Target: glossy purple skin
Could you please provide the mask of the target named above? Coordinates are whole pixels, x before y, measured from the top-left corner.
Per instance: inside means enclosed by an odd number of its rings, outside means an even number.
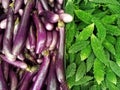
[[[8,14],[4,13],[0,15],[0,21],[6,18],[8,16],[6,15]]]
[[[14,13],[17,13],[22,6],[24,2],[24,0],[15,0],[15,2],[14,7],[15,5],[14,9]]]
[[[11,0],[2,0],[1,3],[2,1],[2,5],[5,10],[8,9],[10,1]]]
[[[46,0],[40,0],[41,3],[44,9],[47,11],[49,10],[49,8]]]
[[[31,90],[42,90],[42,86],[44,82],[47,75],[48,69],[50,63],[50,59],[49,55],[45,56],[44,55],[44,59],[41,65],[39,70],[35,79],[35,81]]]
[[[9,64],[6,62],[2,62],[2,68],[4,77],[7,82],[8,80],[9,72],[10,68],[9,70]]]
[[[36,47],[36,54],[37,54],[41,53],[44,49],[45,48],[46,36],[46,31],[43,25],[36,12],[34,12],[33,17],[34,23],[36,27],[37,33],[36,31],[37,36],[37,40],[36,44],[37,42]]]
[[[21,61],[18,61],[18,60],[11,62],[13,61],[11,61],[3,55],[0,55],[0,56],[2,59],[4,61],[12,65],[22,69],[27,69],[27,64]]]
[[[16,35],[15,39],[13,43],[13,47],[12,52],[14,55],[19,55],[22,49],[24,48],[27,35],[28,29],[29,31],[29,26],[30,14],[34,5],[34,0],[29,0],[25,8],[24,13],[21,20],[20,25],[18,29],[19,29]]]
[[[43,11],[43,6],[41,4],[40,0],[36,0],[36,8],[38,12],[38,14],[41,14]]]
[[[53,37],[52,34],[52,32],[48,31],[47,30],[47,35],[46,46],[47,48],[51,45]]]
[[[13,34],[12,36],[13,32],[13,27],[14,29],[13,25],[14,26],[13,14],[13,10],[10,6],[8,10],[7,20],[7,24],[6,28],[3,39],[3,51],[4,53],[7,57],[11,58],[12,52],[12,42],[11,42],[13,39]],[[11,61],[14,61],[16,59],[11,59]]]
[[[0,62],[0,90],[8,90],[8,87],[6,81],[5,83],[5,78],[4,78],[2,69],[1,64]]]
[[[10,70],[10,78],[9,76],[10,80],[10,90],[16,90],[18,82],[17,76],[15,72],[12,70]]]
[[[34,73],[32,72],[27,72],[23,80],[23,81],[19,87],[18,90],[28,90],[29,86],[30,88],[30,82],[31,84]]]
[[[53,31],[52,34],[53,38],[51,43],[49,47],[49,50],[54,50],[56,46],[58,39],[58,35],[57,31]]]
[[[2,49],[3,45],[2,46],[3,38],[3,34],[0,34],[0,51]]]
[[[55,68],[56,54],[57,53],[54,54],[51,56],[52,58],[50,65],[48,76],[47,81],[47,90],[57,90],[58,86],[57,77],[56,78]]]
[[[31,25],[29,33],[29,37],[28,35],[30,44],[30,50],[33,51],[34,51],[36,44],[36,43],[35,30],[34,29],[32,25]]]
[[[42,14],[42,15],[45,19],[51,23],[55,23],[58,22],[59,18],[59,15],[54,13],[55,12],[49,11],[44,11]]]

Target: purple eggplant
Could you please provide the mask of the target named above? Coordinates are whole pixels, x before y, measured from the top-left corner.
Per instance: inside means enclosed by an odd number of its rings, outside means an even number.
[[[7,19],[3,19],[0,23],[0,28],[2,29],[6,29],[7,23]]]
[[[49,32],[48,30],[47,35],[46,46],[48,49],[50,45],[51,45],[53,37],[52,32]]]
[[[38,12],[38,14],[41,14],[43,12],[43,8],[41,4],[40,0],[36,0],[36,8]]]
[[[58,35],[57,31],[53,31],[52,34],[53,38],[51,43],[49,47],[49,50],[54,50],[56,46],[58,39]]]
[[[10,0],[2,0],[2,5],[5,10],[7,10],[9,6]]]
[[[57,0],[58,3],[62,5],[63,4],[63,0]]]
[[[58,51],[56,63],[56,70],[57,78],[61,86],[62,90],[68,90],[68,85],[67,87],[65,80],[66,82],[65,78],[64,65],[64,43],[65,39],[64,41],[65,37],[64,39],[65,35],[64,24],[61,20],[60,22],[58,22],[59,33],[59,37],[60,37]],[[64,87],[63,88],[63,86],[64,86]]]
[[[34,22],[36,27],[37,33],[36,31],[37,36],[37,40],[36,44],[37,42],[36,47],[36,54],[37,54],[41,53],[44,49],[45,48],[46,36],[46,31],[43,25],[36,12],[34,12],[33,17]]]
[[[0,64],[0,90],[8,90],[8,87],[6,81],[5,83],[5,78],[4,78],[2,70],[1,63]]]
[[[0,55],[0,56],[2,59],[4,61],[12,65],[22,69],[26,69],[27,70],[28,69],[27,64],[23,62],[18,60],[14,61],[10,61],[8,58],[3,55]]]
[[[59,15],[54,13],[51,11],[44,11],[42,14],[42,15],[45,19],[51,23],[55,23],[58,22],[59,18]]]
[[[17,13],[22,6],[22,5],[24,2],[24,0],[15,0],[15,2],[14,7],[15,5],[14,9],[14,13]]]
[[[3,51],[7,58],[8,58],[10,59],[8,60],[15,61],[15,56],[11,54],[13,53],[11,52],[12,50],[12,42],[11,42],[13,38],[12,35],[13,37],[12,33],[13,35],[13,27],[14,29],[13,25],[14,27],[13,15],[13,11],[12,7],[9,7],[7,19],[7,26],[4,34],[3,41]]]
[[[49,10],[49,8],[46,0],[40,0],[41,3],[44,9],[47,11]]]
[[[57,77],[56,78],[55,67],[56,58],[56,54],[55,52],[52,56],[52,59],[50,65],[49,72],[47,80],[47,90],[57,90],[58,86]]]
[[[19,11],[18,11],[20,16],[24,15],[23,14],[23,9],[19,9]]]
[[[10,80],[10,90],[16,90],[18,81],[16,73],[12,70],[10,70],[10,78],[9,76]]]
[[[47,51],[45,52],[44,53],[44,59],[41,66],[40,67],[40,68],[35,79],[35,81],[32,87],[32,90],[41,90],[44,82],[47,75],[48,69],[50,63],[50,59],[48,51]]]
[[[0,34],[0,51],[2,49],[3,45],[2,46],[3,38],[3,34]]]
[[[22,61],[24,61],[25,58],[23,54],[22,53],[18,55],[17,58]]]
[[[42,18],[42,21],[46,29],[46,30],[50,31],[53,30],[54,26],[53,24],[49,22],[44,18]]]
[[[18,31],[16,35],[15,39],[13,43],[12,53],[15,55],[19,55],[22,49],[24,48],[27,35],[28,29],[29,31],[29,26],[30,14],[34,5],[34,0],[29,0],[25,8],[24,13],[22,17],[22,19],[19,26]]]

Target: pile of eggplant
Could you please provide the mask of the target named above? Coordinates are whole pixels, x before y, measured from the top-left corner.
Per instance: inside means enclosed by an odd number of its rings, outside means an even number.
[[[71,22],[73,18],[72,16],[64,12],[63,7],[63,0],[0,0],[0,90],[68,90],[68,88],[67,84],[65,80],[64,67],[64,55],[65,23]]]

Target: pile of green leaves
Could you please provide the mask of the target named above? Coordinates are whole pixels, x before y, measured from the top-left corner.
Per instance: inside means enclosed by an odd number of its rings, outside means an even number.
[[[65,45],[66,45],[65,49],[66,69],[66,77],[68,85],[70,89],[71,90],[119,90],[120,86],[120,0],[66,0],[65,3],[65,11],[70,14],[74,17],[74,20],[70,23],[66,25],[66,41]]]

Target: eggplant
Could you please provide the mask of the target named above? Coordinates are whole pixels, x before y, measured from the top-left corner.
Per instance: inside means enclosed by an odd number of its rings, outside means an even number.
[[[48,49],[50,45],[51,45],[53,37],[52,32],[48,31],[47,31],[47,38],[46,42],[46,46]]]
[[[15,0],[14,9],[14,13],[16,14],[22,6],[24,2],[24,0]]]
[[[41,3],[44,9],[47,11],[49,10],[49,8],[46,0],[40,0]]]
[[[13,11],[12,7],[9,7],[8,11],[7,22],[7,26],[4,34],[3,41],[3,51],[7,58],[9,58],[10,61],[15,61],[16,59],[14,55],[12,55],[12,44],[14,43],[11,42],[13,38],[13,27],[14,29],[13,25],[14,27],[14,22],[13,17],[14,19],[13,15]]]
[[[17,88],[18,81],[16,73],[12,70],[10,70],[10,76],[9,74],[10,78],[9,76],[10,80],[10,90],[16,90]]]
[[[19,55],[22,49],[24,48],[27,35],[28,30],[29,32],[29,28],[30,24],[29,26],[30,14],[31,13],[33,6],[34,8],[34,0],[29,0],[25,8],[24,13],[22,17],[22,19],[19,26],[18,31],[16,35],[15,39],[13,43],[13,46],[12,51],[13,55]]]
[[[36,47],[36,54],[37,54],[41,53],[44,49],[45,48],[46,36],[46,31],[42,23],[37,14],[37,12],[34,12],[33,15],[33,20],[36,27],[37,33],[36,31],[37,36],[37,40],[36,44],[37,42]]]
[[[3,75],[1,64],[0,62],[0,90],[8,90],[8,88],[7,84]]]
[[[44,52],[44,58],[42,64],[42,66],[41,64],[39,70],[35,79],[35,82],[34,82],[32,87],[31,90],[41,90],[44,82],[47,75],[48,69],[50,63],[50,59],[48,51]]]
[[[1,0],[3,8],[6,10],[7,10],[9,6],[10,0]]]
[[[36,8],[38,12],[38,14],[41,14],[43,12],[43,8],[41,4],[40,0],[36,0]]]
[[[3,19],[0,23],[0,28],[2,29],[6,29],[7,23],[7,19]]]

